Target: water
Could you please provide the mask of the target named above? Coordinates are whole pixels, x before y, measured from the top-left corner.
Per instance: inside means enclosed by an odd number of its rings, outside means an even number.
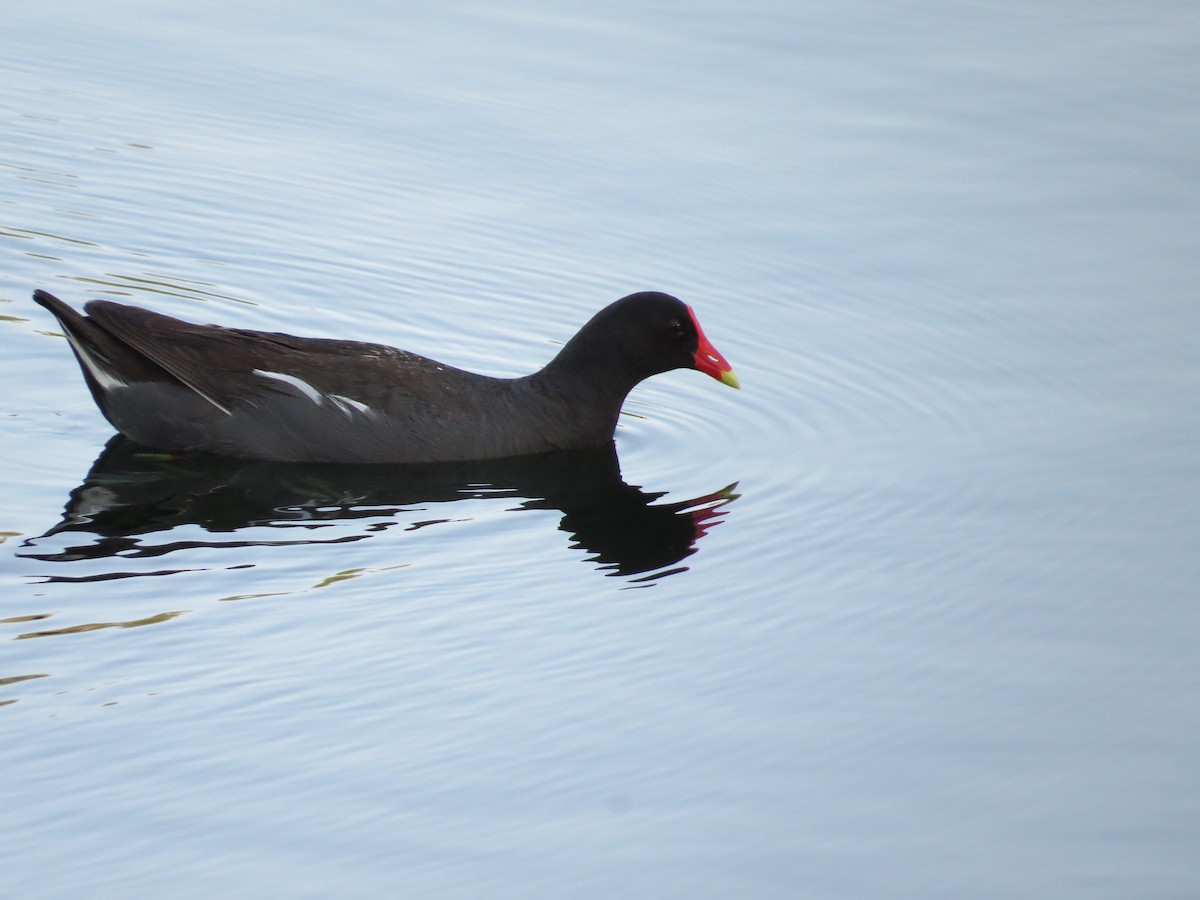
[[[586,11],[533,2],[405,8],[393,4],[105,8],[67,1],[9,10],[0,44],[0,334],[8,378],[0,424],[8,474],[0,514],[0,762],[5,894],[24,897],[193,896],[1195,896],[1200,884],[1193,851],[1200,837],[1198,547],[1200,130],[1199,17],[1189,4],[1041,4],[1022,9],[928,3],[611,5]],[[387,342],[494,375],[532,372],[599,307],[634,289],[666,289],[686,299],[742,379],[740,394],[688,371],[659,376],[634,391],[617,435],[617,456],[366,473],[151,458],[110,437],[52,320],[29,299],[36,286],[72,301],[112,296],[198,321]]]

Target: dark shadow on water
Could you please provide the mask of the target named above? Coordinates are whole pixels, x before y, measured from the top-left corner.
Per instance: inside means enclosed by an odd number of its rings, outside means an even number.
[[[687,569],[679,564],[697,550],[697,542],[726,512],[721,508],[737,498],[733,485],[685,501],[661,502],[666,492],[649,492],[623,482],[615,449],[561,452],[532,457],[439,465],[371,466],[246,462],[198,456],[181,457],[152,453],[117,435],[105,447],[81,485],[72,491],[60,523],[41,536],[25,541],[19,556],[52,562],[163,557],[178,550],[338,543],[368,539],[391,524],[401,523],[411,530],[459,520],[453,501],[484,498],[512,504],[509,510],[559,510],[562,515],[559,526],[600,570],[643,583]],[[45,581],[97,581],[123,577],[170,574],[187,569],[162,568],[151,571],[46,576]],[[264,536],[264,527],[279,533]],[[447,504],[435,511],[430,504]]]

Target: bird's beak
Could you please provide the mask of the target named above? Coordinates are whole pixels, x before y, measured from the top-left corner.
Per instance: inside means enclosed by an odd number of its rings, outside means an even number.
[[[704,335],[694,311],[689,306],[688,310],[698,336],[698,345],[694,358],[694,367],[700,371],[735,389],[740,389],[740,383],[731,366]]]

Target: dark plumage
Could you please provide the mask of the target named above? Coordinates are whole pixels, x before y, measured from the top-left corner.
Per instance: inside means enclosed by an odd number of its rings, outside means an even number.
[[[33,298],[58,317],[99,409],[116,429],[138,443],[161,450],[192,451],[259,460],[350,462],[431,462],[502,457],[561,449],[599,447],[611,442],[619,411],[628,391],[647,377],[676,368],[695,368],[734,387],[739,385],[729,365],[705,338],[691,309],[675,298],[657,291],[632,294],[599,311],[540,372],[520,378],[496,378],[465,371],[409,352],[382,345],[195,324],[128,305],[99,300],[86,303],[83,315],[52,295],[38,289]]]

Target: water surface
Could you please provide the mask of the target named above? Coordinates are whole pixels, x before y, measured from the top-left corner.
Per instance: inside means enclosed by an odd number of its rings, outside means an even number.
[[[1196,894],[1200,809],[1198,688],[1200,283],[1199,20],[1189,4],[1063,3],[1006,9],[940,4],[618,4],[587,11],[531,2],[409,9],[391,4],[105,8],[66,2],[9,10],[0,44],[0,339],[9,383],[0,412],[7,475],[0,515],[0,715],[5,888],[15,896],[475,896],[1164,897]],[[377,472],[162,458],[111,438],[54,323],[29,297],[40,286],[70,301],[114,297],[198,321],[389,343],[493,375],[525,374],[543,364],[597,308],[632,290],[667,289],[690,304],[745,386],[739,394],[689,371],[655,377],[630,396],[612,455]]]

